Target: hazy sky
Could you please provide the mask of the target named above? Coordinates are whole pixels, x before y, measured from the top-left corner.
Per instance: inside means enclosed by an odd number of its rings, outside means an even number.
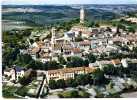
[[[2,0],[2,4],[21,4],[19,5],[24,4],[137,4],[137,0]]]

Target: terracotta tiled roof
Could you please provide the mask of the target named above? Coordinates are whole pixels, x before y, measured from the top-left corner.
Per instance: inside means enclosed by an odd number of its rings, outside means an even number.
[[[41,49],[38,47],[33,48],[31,49],[31,53],[35,53],[39,51]]]
[[[44,48],[45,47],[45,43],[42,41],[38,41],[37,44],[39,47],[40,48]]]
[[[62,70],[64,74],[65,73],[75,73],[77,71],[83,71],[84,69],[84,67],[78,67],[74,68],[65,68]]]
[[[112,59],[111,62],[112,60],[112,64],[121,64],[121,61],[118,59]]]
[[[55,70],[48,70],[48,74],[55,74],[63,72],[62,71],[62,69],[57,69]]]
[[[58,43],[54,44],[55,49],[56,48],[60,48],[66,46],[71,46],[71,44],[67,43]]]
[[[80,48],[72,48],[72,52],[75,53],[81,53],[81,52]]]
[[[86,67],[77,67],[73,68],[66,68],[54,70],[48,70],[48,74],[55,74],[59,73],[57,74],[70,73],[77,73],[79,71],[84,71],[88,73],[95,71],[96,68],[92,67],[94,68]]]
[[[84,41],[80,42],[80,45],[90,45],[92,43],[89,41]]]

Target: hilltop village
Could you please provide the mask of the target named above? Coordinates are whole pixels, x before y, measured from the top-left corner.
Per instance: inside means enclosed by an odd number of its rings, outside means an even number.
[[[85,98],[92,97],[116,97],[125,90],[132,89],[134,90],[137,89],[137,79],[136,81],[137,76],[136,72],[137,68],[137,31],[131,28],[128,29],[128,26],[120,26],[98,25],[95,27],[88,27],[84,25],[86,16],[85,9],[82,7],[80,10],[80,19],[78,23],[71,27],[69,31],[64,32],[60,33],[56,28],[57,27],[52,27],[49,31],[42,34],[36,31],[32,31],[30,36],[26,37],[28,39],[24,42],[28,42],[28,47],[24,49],[20,49],[19,52],[22,55],[29,55],[35,61],[40,62],[40,64],[36,64],[36,62],[31,62],[33,66],[28,65],[27,68],[20,67],[16,63],[9,68],[5,68],[3,71],[3,75],[2,77],[5,88],[8,87],[7,89],[21,88],[23,85],[27,87],[19,91],[18,89],[11,94],[15,97],[26,98],[32,97],[41,98],[56,98],[61,97],[59,98],[87,97]],[[120,22],[123,23],[129,22],[130,23],[137,24],[137,18],[129,18],[125,19],[121,19]],[[28,60],[20,57],[20,61]],[[62,91],[66,90],[66,94]],[[74,92],[75,95],[70,95]],[[49,34],[51,36],[46,38]],[[44,64],[44,68],[41,64]],[[67,95],[67,92],[71,93]]]

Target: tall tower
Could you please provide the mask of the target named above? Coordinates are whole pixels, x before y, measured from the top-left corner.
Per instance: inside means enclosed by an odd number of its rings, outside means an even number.
[[[55,27],[52,27],[51,31],[52,35],[51,40],[51,49],[54,50],[55,40],[55,35],[56,31]]]
[[[85,13],[83,5],[80,10],[80,23],[84,23]]]

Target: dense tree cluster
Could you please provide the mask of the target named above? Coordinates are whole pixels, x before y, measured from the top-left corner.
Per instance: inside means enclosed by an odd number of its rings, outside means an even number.
[[[71,27],[75,24],[79,23],[79,18],[75,18],[77,19],[73,19],[67,22],[60,22],[62,23],[58,22],[57,23],[52,25],[53,27],[54,25],[57,29],[58,30],[62,29],[66,31],[69,31]]]
[[[112,65],[105,65],[103,69],[104,73],[107,75],[113,76],[126,77],[124,76],[129,77],[137,81],[136,78],[137,80],[137,73],[136,75],[137,71],[136,72],[137,68],[137,65],[133,63],[129,63],[127,68],[122,67],[124,66],[119,67],[115,67]]]
[[[19,50],[22,49],[26,49],[28,47],[28,43],[26,41],[26,37],[27,37],[31,34],[31,30],[29,29],[25,29],[27,30],[15,30],[4,32],[3,31],[2,43],[3,41],[2,52],[3,61],[2,59],[3,63],[2,61],[4,67],[7,66],[11,66],[17,58],[17,56],[18,56],[20,52]]]
[[[83,66],[83,62],[84,62],[82,58],[74,56],[73,57],[69,57],[67,61],[67,67],[82,67]]]
[[[79,90],[81,91],[77,90],[71,90],[69,91],[60,92],[58,95],[60,98],[89,98],[90,96],[91,95],[84,90]]]
[[[96,56],[91,53],[87,54],[86,56],[90,63],[94,63],[96,60]]]
[[[136,31],[137,26],[136,23],[134,23],[130,21],[124,20],[126,19],[121,19],[117,24],[117,34],[119,31],[119,29],[123,29],[125,31],[135,33]]]

